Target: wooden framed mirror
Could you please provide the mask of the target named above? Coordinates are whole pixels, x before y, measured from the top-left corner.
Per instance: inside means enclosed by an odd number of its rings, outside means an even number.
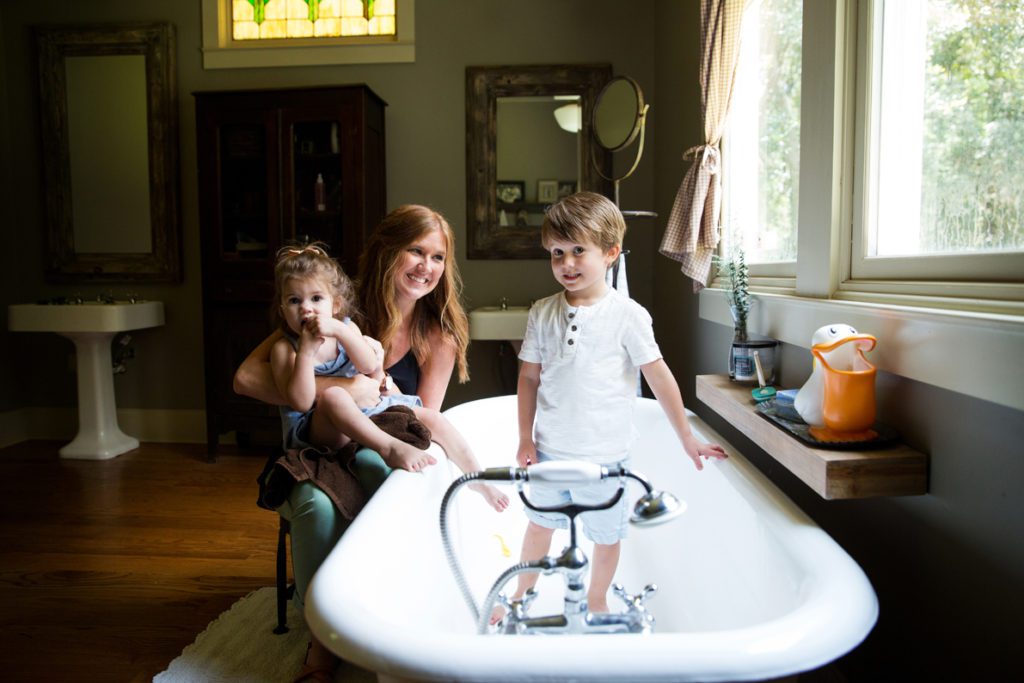
[[[85,25],[46,25],[33,27],[37,59],[47,227],[46,280],[60,283],[181,281],[178,203],[178,111],[175,66],[175,31],[169,22],[144,23]]]
[[[549,257],[540,244],[540,228],[544,207],[566,192],[587,190],[609,195],[612,185],[600,175],[611,176],[611,153],[597,145],[592,132],[592,115],[597,97],[612,75],[611,65],[604,64],[556,65],[466,67],[467,187],[467,258],[472,259],[543,259]]]

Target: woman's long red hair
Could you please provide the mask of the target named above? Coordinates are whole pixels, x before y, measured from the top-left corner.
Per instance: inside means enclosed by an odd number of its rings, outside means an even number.
[[[360,259],[358,286],[362,312],[361,326],[365,333],[379,340],[387,353],[395,333],[403,321],[396,302],[395,280],[401,257],[410,245],[431,231],[436,230],[443,235],[446,246],[444,273],[434,290],[417,301],[410,322],[410,344],[417,361],[422,365],[431,353],[429,334],[438,325],[443,338],[455,348],[459,382],[463,383],[470,379],[466,357],[469,340],[468,318],[461,303],[462,283],[456,262],[454,233],[443,215],[426,206],[411,204],[399,206],[388,214],[371,234]]]

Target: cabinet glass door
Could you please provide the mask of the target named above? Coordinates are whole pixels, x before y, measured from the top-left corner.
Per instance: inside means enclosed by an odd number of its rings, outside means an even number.
[[[286,158],[286,174],[291,176],[285,180],[284,206],[290,229],[290,236],[300,242],[320,241],[327,244],[333,256],[339,256],[343,248],[341,242],[341,220],[343,205],[342,122],[338,116],[326,116],[322,118],[310,118],[308,110],[302,120],[292,119],[286,112],[283,123],[291,141],[290,160]]]
[[[267,185],[268,154],[267,131],[262,123],[232,123],[222,125],[220,131],[220,160],[219,177],[221,193],[220,238],[220,250],[222,254],[240,259],[266,260],[272,241],[270,231],[278,223],[271,218],[268,204],[270,195]]]

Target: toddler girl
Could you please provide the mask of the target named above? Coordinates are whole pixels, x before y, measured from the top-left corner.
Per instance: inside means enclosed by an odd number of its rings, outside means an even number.
[[[301,247],[285,247],[278,252],[275,270],[275,313],[280,320],[284,336],[273,345],[270,358],[274,381],[289,405],[281,407],[286,449],[301,448],[312,445],[337,449],[354,440],[377,451],[389,466],[415,472],[436,462],[429,454],[382,431],[369,417],[393,406],[408,406],[462,471],[480,470],[480,466],[462,436],[439,411],[423,407],[419,397],[400,394],[382,370],[383,353],[379,343],[363,335],[348,316],[354,296],[351,282],[334,259],[330,258],[322,247],[314,244]],[[353,376],[359,372],[381,381],[381,395],[370,405],[359,405],[347,391],[338,387],[327,388],[318,397],[314,378],[318,375]],[[469,486],[479,492],[495,510],[502,511],[508,506],[508,498],[492,486],[480,482]]]

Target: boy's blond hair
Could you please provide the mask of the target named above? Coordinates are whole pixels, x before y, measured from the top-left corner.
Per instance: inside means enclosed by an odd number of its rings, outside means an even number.
[[[578,192],[562,199],[548,208],[541,229],[541,242],[546,246],[556,240],[577,243],[589,242],[597,245],[605,252],[616,246],[621,246],[626,229],[626,224],[618,207],[610,200],[602,195],[591,192]]]

